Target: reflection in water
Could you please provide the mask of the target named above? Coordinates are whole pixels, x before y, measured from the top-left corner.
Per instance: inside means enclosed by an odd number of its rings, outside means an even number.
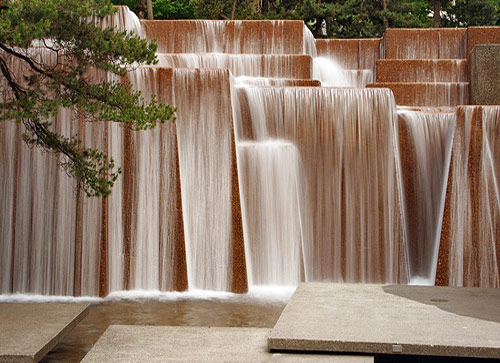
[[[272,328],[277,321],[281,312],[285,306],[285,302],[266,303],[262,302],[223,302],[216,300],[194,301],[190,300],[165,302],[151,301],[136,301],[108,302],[92,305],[88,316],[73,330],[44,358],[41,362],[78,362],[85,356],[109,325],[115,324],[128,325],[218,326],[223,327],[249,327]]]

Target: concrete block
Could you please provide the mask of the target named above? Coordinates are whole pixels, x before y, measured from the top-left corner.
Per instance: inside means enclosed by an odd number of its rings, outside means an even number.
[[[438,47],[440,59],[456,59],[467,58],[467,54],[466,50],[467,44],[467,28],[440,28],[439,31],[439,47]]]
[[[261,55],[219,54],[203,53],[193,54],[159,53],[158,56],[159,61],[158,66],[172,68],[196,68],[209,69],[220,68],[229,69],[233,76],[265,77],[280,78],[307,79],[311,78],[312,58],[308,55]]]
[[[445,82],[439,83],[433,82],[421,83],[407,82],[403,83],[377,82],[379,83],[368,84],[366,88],[388,88],[392,90],[397,104],[401,106],[428,106],[432,107],[447,106],[452,106],[468,104],[468,91],[469,83],[461,83]]]
[[[303,22],[294,20],[280,21],[269,20],[249,21],[239,21],[235,22],[219,20],[170,20],[166,21],[158,20],[153,21],[143,20],[142,24],[148,39],[157,38],[158,52],[165,53],[208,53],[215,52],[219,53],[272,54],[304,54],[304,29]]]
[[[377,73],[376,71],[377,82],[468,82],[467,63],[466,59],[449,59],[417,60],[381,59],[377,61]]]
[[[395,286],[314,283],[300,284],[269,336],[268,344],[271,351],[314,351],[347,353],[429,355],[459,357],[500,358],[500,290],[490,289],[437,287]]]
[[[467,29],[461,29],[427,28],[425,29],[387,29],[384,35],[385,49],[385,59],[447,59],[466,58],[466,45]]]
[[[319,56],[329,58],[336,62],[345,69],[359,69],[359,39],[316,39],[317,55]]]
[[[89,306],[85,304],[40,304],[22,303],[18,304],[0,303],[0,362],[38,362],[69,332],[82,320],[87,316]]]
[[[439,29],[394,29],[388,28],[384,34],[385,50],[385,59],[435,59],[439,58]]]
[[[471,62],[471,86],[470,90],[471,100],[471,104],[476,105],[500,105],[500,44],[494,45],[475,45],[470,56]]]
[[[375,70],[376,61],[380,58],[380,48],[381,38],[376,38],[374,39],[317,39],[316,44],[318,56],[326,57],[332,59],[345,69],[353,70],[356,69],[366,69]]]
[[[467,30],[467,57],[469,57],[474,47],[479,44],[500,44],[500,27],[489,26],[487,27],[469,27]]]
[[[368,69],[375,70],[376,62],[380,57],[381,48],[380,50],[381,43],[381,38],[376,38],[374,39],[359,39],[359,69]]]
[[[83,360],[85,363],[97,362],[159,362],[172,361],[195,362],[303,362],[373,363],[374,358],[370,356],[327,355],[315,354],[296,354],[268,353],[266,342],[270,329],[254,328],[199,327],[154,326],[131,326],[111,325]]]

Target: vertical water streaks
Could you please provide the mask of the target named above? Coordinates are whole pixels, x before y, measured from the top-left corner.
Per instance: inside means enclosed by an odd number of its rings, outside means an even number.
[[[276,139],[293,144],[298,149],[304,182],[299,188],[299,198],[305,277],[307,281],[319,280],[361,282],[404,282],[406,278],[406,257],[401,245],[402,235],[395,169],[395,161],[393,141],[394,134],[395,106],[393,96],[386,90],[363,90],[324,88],[313,88],[247,87],[238,89],[241,111],[237,120],[239,142],[249,139],[258,143]],[[245,221],[250,225],[257,223],[248,213]],[[257,196],[244,196],[246,205]],[[267,187],[269,196],[273,186],[272,181]],[[265,260],[263,256],[255,257],[251,260]]]
[[[312,58],[306,55],[301,55],[237,54],[211,53],[165,54],[167,53],[159,53],[158,56],[159,61],[158,65],[163,67],[182,68],[225,68],[230,70],[233,76],[271,77],[276,78],[284,78],[307,79],[311,78]]]
[[[108,27],[113,27],[119,31],[124,31],[133,32],[140,37],[145,38],[145,33],[142,27],[141,23],[139,19],[135,13],[130,10],[127,6],[115,6],[115,9],[117,9],[116,13],[111,16],[107,16],[102,20],[101,24],[103,28]]]
[[[160,162],[160,131],[158,127],[147,132],[136,132],[132,133],[131,151],[134,155],[133,173],[134,173],[133,205],[131,241],[130,289],[159,289],[159,222],[160,218],[168,218],[168,215],[160,216],[159,210]],[[135,89],[140,89],[145,99],[151,99],[151,94],[158,94],[158,76],[155,68],[140,68],[128,76]]]
[[[373,72],[370,70],[346,70],[340,66],[334,61],[325,57],[317,57],[313,59],[313,78],[321,81],[324,86],[353,87],[362,88],[366,86],[366,84],[373,82]]]
[[[398,113],[399,117],[398,127],[399,141],[400,167],[403,187],[401,192],[405,222],[405,227],[409,261],[410,283],[419,284],[433,285],[436,277],[437,260],[446,187],[451,150],[451,146],[455,124],[455,113],[446,113],[403,110]]]
[[[304,23],[303,25],[303,53],[309,55],[314,58],[317,57],[316,40],[314,37],[312,33],[309,29]]]
[[[121,193],[116,194],[118,204],[112,205],[111,211],[116,219],[111,223],[109,228],[120,230],[122,219],[129,221],[130,225],[125,224],[123,233],[125,237],[122,245],[120,239],[114,238],[110,241],[113,250],[124,251],[124,256],[115,253],[110,256],[110,263],[112,274],[110,279],[113,290],[126,289],[183,290],[187,289],[182,212],[180,194],[179,167],[177,150],[176,127],[170,120],[152,130],[138,132],[122,131],[129,136],[124,138],[123,150],[124,172],[123,189]],[[134,89],[141,91],[146,101],[151,100],[153,94],[157,95],[159,101],[172,104],[172,70],[151,67],[138,69],[129,74],[128,78]],[[119,201],[121,195],[123,200]]]
[[[457,124],[453,143],[452,156],[447,191],[447,196],[439,256],[438,274],[436,280],[437,284],[444,284],[454,286],[468,286],[499,287],[499,281],[499,228],[500,220],[498,191],[499,133],[499,107],[483,107],[459,107],[457,113]]]
[[[14,222],[16,214],[17,176],[17,161],[19,149],[18,144],[21,142],[19,133],[20,129],[15,123],[6,121],[0,123],[0,162],[0,203],[2,206],[2,212],[0,215],[0,293],[6,293],[12,291],[14,263],[13,255],[15,246],[14,242],[15,234]]]
[[[256,21],[194,20],[148,21],[144,19],[141,23],[148,39],[156,38],[158,42],[158,52],[163,53],[219,53],[242,54],[308,54],[313,55],[313,45],[309,36],[309,41],[304,40],[306,30],[302,21],[266,20]]]
[[[233,231],[241,221],[233,221],[233,205],[239,209],[239,193],[234,194],[232,183],[237,183],[235,171],[235,146],[231,106],[229,72],[225,70],[175,70],[174,85],[174,104],[185,106],[178,109],[177,131],[179,151],[182,198],[184,213],[184,220],[189,288],[228,291],[232,290],[233,267],[245,270],[243,266],[233,266],[234,244],[241,236],[234,236]]]
[[[299,199],[300,160],[297,148],[292,143],[279,140],[269,140],[260,142],[253,142],[245,141],[237,143],[238,153],[240,183],[242,190],[242,205],[244,225],[245,240],[247,244],[247,267],[250,285],[273,285],[280,286],[287,285],[296,286],[301,280],[302,261],[301,250],[302,240]]]

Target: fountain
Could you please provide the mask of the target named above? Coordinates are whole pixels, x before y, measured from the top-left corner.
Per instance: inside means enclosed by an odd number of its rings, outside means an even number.
[[[133,132],[114,124],[85,124],[69,109],[62,110],[52,125],[64,135],[78,134],[86,145],[103,149],[124,169],[109,199],[87,198],[57,166],[57,158],[23,145],[20,126],[5,121],[0,127],[0,294],[33,293],[48,295],[102,296],[121,290],[185,291],[190,290],[245,292],[259,286],[295,286],[301,281],[322,281],[499,287],[500,240],[499,151],[500,106],[466,106],[469,97],[467,65],[470,47],[480,42],[475,29],[389,30],[382,39],[315,40],[301,21],[140,21],[124,6],[107,24],[158,40],[160,64],[131,71],[126,81],[149,98],[155,93],[161,101],[177,106],[177,121],[146,132]]]

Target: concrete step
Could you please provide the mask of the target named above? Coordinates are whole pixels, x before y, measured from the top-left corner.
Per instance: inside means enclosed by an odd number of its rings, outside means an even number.
[[[381,39],[379,38],[375,38],[371,39],[316,39],[317,56],[324,57],[333,60],[345,69],[351,70],[358,69],[375,69],[376,62],[380,57],[381,47],[380,49]]]
[[[467,58],[466,48],[467,28],[436,28],[414,29],[394,29],[388,28],[384,35],[385,59],[460,59]]]
[[[26,303],[0,303],[0,362],[38,362],[67,334],[88,314],[89,305],[83,304]]]
[[[204,327],[166,326],[135,326],[111,325],[105,332],[83,360],[84,363],[99,362],[259,362],[300,362],[365,363],[373,363],[375,359],[371,356],[325,355],[321,354],[292,354],[270,353],[267,347],[267,340],[270,330],[265,328]]]
[[[226,68],[230,70],[233,76],[270,77],[278,78],[311,79],[312,63],[312,58],[308,55],[254,54],[236,54],[214,53],[158,53],[158,66],[170,68],[201,68],[205,69],[218,68]]]
[[[234,21],[212,20],[141,20],[142,26],[148,39],[157,38],[158,52],[163,53],[221,53],[244,54],[304,54],[305,49],[304,44],[304,22],[296,20],[248,20]]]
[[[429,106],[431,107],[464,105],[469,103],[469,82],[376,82],[378,83],[367,84],[367,88],[390,88],[394,94],[397,105],[404,106]]]
[[[406,60],[385,59],[377,61],[376,82],[468,82],[467,63],[467,59],[458,59]]]
[[[500,358],[500,289],[464,288],[394,285],[390,286],[354,284],[306,283],[298,287],[272,331],[268,340],[268,346],[273,351],[303,351],[349,353],[439,356],[481,358]]]

